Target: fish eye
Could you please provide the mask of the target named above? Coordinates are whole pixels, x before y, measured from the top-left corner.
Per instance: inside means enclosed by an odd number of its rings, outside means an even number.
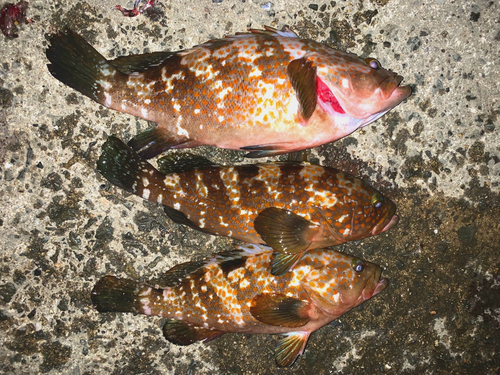
[[[372,58],[366,58],[365,61],[372,69],[376,70],[380,68],[381,68],[381,64],[376,59]]]
[[[384,197],[379,193],[375,193],[372,197],[371,201],[372,205],[376,208],[380,208],[382,206],[384,199]]]
[[[364,262],[357,258],[354,258],[351,264],[353,268],[356,273],[361,273],[364,269],[365,267]]]

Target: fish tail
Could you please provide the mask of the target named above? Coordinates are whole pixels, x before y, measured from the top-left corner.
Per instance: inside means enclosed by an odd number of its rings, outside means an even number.
[[[113,276],[103,276],[95,285],[91,293],[92,302],[99,313],[111,311],[116,312],[129,312],[138,314],[153,315],[159,315],[161,314],[154,301],[163,300],[163,290],[154,288],[148,285],[131,280],[123,279]]]
[[[143,314],[147,314],[145,307],[144,299],[147,298],[147,293],[154,289],[132,280],[122,279],[112,276],[105,276],[98,281],[91,292],[91,297],[93,304],[99,312],[129,312]]]
[[[48,68],[51,74],[57,79],[95,101],[107,107],[111,107],[111,98],[109,89],[115,81],[128,76],[119,71],[111,64],[106,59],[78,34],[70,30],[66,30],[54,35],[50,38],[51,46],[46,50],[46,55],[51,64],[48,64]]]
[[[164,204],[168,203],[167,199],[171,196],[171,192],[165,185],[164,180],[165,176],[156,169],[149,163],[142,158],[123,142],[114,136],[110,136],[103,145],[102,149],[102,153],[97,163],[97,170],[111,183],[127,191],[142,197],[142,198]]]

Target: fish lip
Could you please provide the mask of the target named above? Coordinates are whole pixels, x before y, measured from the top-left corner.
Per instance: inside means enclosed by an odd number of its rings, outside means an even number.
[[[379,281],[374,291],[373,292],[372,297],[378,294],[384,290],[389,284],[389,282],[387,278],[381,278],[383,279],[379,279]]]
[[[389,221],[381,230],[379,226],[374,227],[371,234],[373,235],[377,235],[390,229],[395,226],[396,226],[399,221],[399,216],[395,214],[394,214]]]

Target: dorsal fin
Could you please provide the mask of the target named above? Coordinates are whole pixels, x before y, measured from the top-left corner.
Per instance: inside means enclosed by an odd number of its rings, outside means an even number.
[[[161,288],[174,287],[183,282],[186,277],[191,276],[197,271],[202,272],[206,272],[201,268],[207,263],[204,261],[195,261],[179,264],[169,270],[163,275],[157,278],[150,280],[149,284],[157,286]]]
[[[276,36],[291,37],[299,38],[297,34],[291,30],[288,26],[283,27],[282,31],[269,26],[264,26],[264,30],[256,29],[248,29],[249,32],[255,34],[260,34],[271,35]]]

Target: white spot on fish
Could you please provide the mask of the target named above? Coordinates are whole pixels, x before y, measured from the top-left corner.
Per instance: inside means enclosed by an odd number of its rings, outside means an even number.
[[[174,206],[175,209],[178,210],[180,209],[181,205],[179,203],[175,203]]]
[[[343,78],[345,79],[342,79],[342,86],[345,88],[349,88],[349,80],[347,78]]]
[[[232,92],[232,88],[231,87],[227,87],[223,89],[219,92],[218,97],[222,101],[226,95],[230,92]]]
[[[163,180],[165,185],[169,187],[177,188],[179,183],[180,179],[179,175],[175,174],[173,174],[165,176],[164,180]]]
[[[258,77],[262,75],[262,71],[259,69],[255,67],[254,67],[251,72],[250,72],[248,76],[249,78],[254,77]]]
[[[223,221],[223,217],[221,216],[219,216],[220,224],[225,227],[228,227],[229,225],[229,223],[226,223]]]
[[[149,180],[147,178],[143,177],[142,180],[143,186],[146,187],[149,185]]]
[[[151,100],[150,99],[146,99],[144,102],[144,103],[149,105],[151,102]]]
[[[200,228],[204,228],[205,226],[205,218],[201,218],[199,221],[199,226]]]
[[[222,116],[218,116],[218,120],[219,122],[223,122],[225,119],[225,117],[221,115]]]
[[[194,114],[198,115],[200,113],[200,109],[195,109],[194,112]]]
[[[104,92],[105,100],[104,106],[109,107],[110,107],[112,103],[112,99],[111,95],[106,92]]]
[[[213,89],[217,89],[217,90],[221,88],[222,88],[223,84],[222,86],[222,81],[220,80],[216,80],[218,81],[215,81],[213,85]]]
[[[149,198],[150,194],[150,190],[148,189],[143,189],[142,198],[146,199],[147,201]]]
[[[177,134],[179,135],[183,135],[189,138],[189,134],[187,130],[181,127],[182,120],[182,116],[181,114],[178,118],[176,125],[177,130]]]
[[[160,204],[163,202],[163,195],[161,194],[159,194],[157,198],[157,203],[161,203]]]
[[[148,112],[146,108],[142,108],[141,111],[141,115],[143,118],[147,118],[148,114]]]

